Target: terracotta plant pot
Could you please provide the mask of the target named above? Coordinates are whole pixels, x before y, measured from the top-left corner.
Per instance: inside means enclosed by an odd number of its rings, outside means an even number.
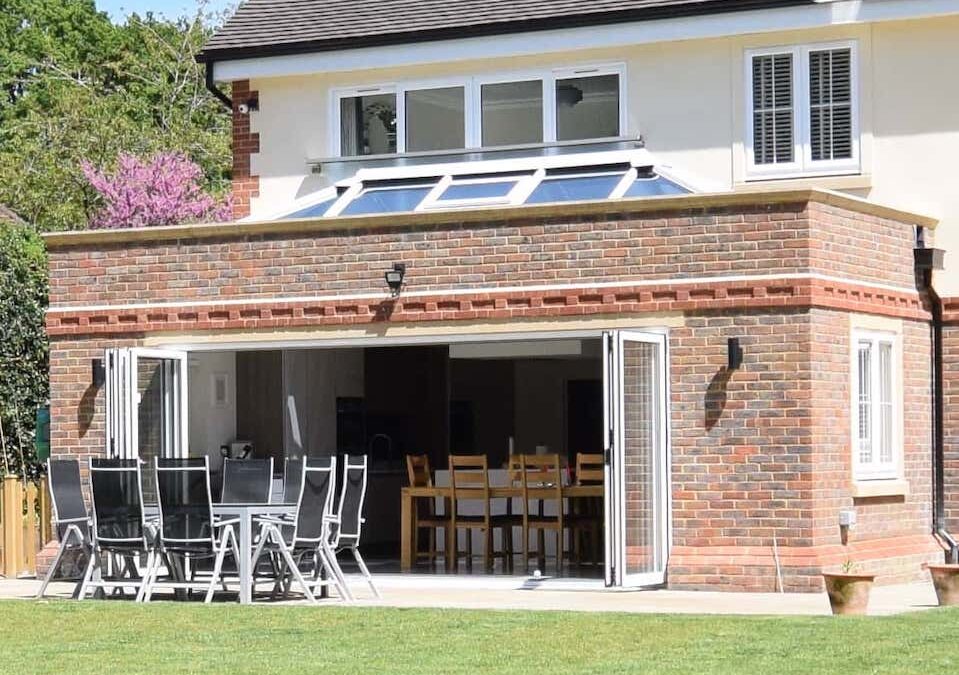
[[[959,565],[955,564],[927,564],[926,567],[930,572],[940,606],[946,606],[959,605]]]
[[[836,573],[823,573],[824,580],[832,611],[836,615],[864,615],[867,609],[870,591],[876,575],[864,574]]]

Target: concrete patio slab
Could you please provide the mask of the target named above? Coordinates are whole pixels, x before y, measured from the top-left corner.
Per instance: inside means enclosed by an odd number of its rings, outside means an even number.
[[[383,597],[379,601],[373,598],[361,577],[349,575],[348,580],[360,606],[372,606],[509,610],[551,610],[603,612],[759,615],[826,615],[830,613],[826,594],[800,594],[705,592],[701,591],[641,590],[624,591],[591,589],[584,585],[569,584],[564,588],[561,579],[551,584],[514,578],[511,587],[493,578],[442,579],[397,575],[381,575],[375,579]],[[938,605],[931,582],[914,584],[879,586],[873,589],[869,610],[869,615],[888,615],[929,609]],[[31,599],[40,587],[36,579],[0,580],[0,599]],[[48,587],[48,598],[69,598],[74,584],[57,582]],[[293,600],[282,604],[306,606],[305,601]],[[334,599],[321,604],[339,604]]]

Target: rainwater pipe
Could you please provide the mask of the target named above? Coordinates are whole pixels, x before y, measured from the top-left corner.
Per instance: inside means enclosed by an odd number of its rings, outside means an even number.
[[[943,269],[944,252],[940,249],[925,247],[924,228],[916,227],[916,245],[914,252],[916,271],[921,278],[922,288],[928,295],[932,317],[931,325],[932,353],[931,361],[933,405],[932,409],[933,489],[933,532],[948,548],[948,562],[959,563],[959,545],[946,529],[945,516],[944,443],[943,324],[943,302],[933,286],[933,271]]]

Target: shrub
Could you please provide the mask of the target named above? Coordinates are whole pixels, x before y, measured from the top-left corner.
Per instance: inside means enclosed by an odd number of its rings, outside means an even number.
[[[48,349],[44,324],[44,315],[47,304],[47,272],[45,251],[42,240],[30,226],[0,218],[0,422],[3,430],[5,451],[0,459],[0,472],[36,477],[40,469],[35,456],[34,445],[36,409],[48,401]]]

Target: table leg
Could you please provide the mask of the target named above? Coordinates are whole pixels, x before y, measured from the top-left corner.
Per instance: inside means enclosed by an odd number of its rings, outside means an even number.
[[[445,537],[446,541],[445,545],[444,558],[446,569],[448,573],[456,572],[457,560],[457,531],[451,526],[445,528]],[[448,498],[444,498],[444,513],[448,516],[450,525],[452,522],[452,501]],[[468,528],[467,530],[467,536],[472,536]]]
[[[412,522],[413,515],[412,498],[407,492],[401,491],[401,554],[400,565],[401,571],[405,572],[411,570],[412,566],[412,557],[413,543],[412,538],[415,534]]]
[[[252,553],[251,514],[247,509],[240,514],[239,523],[239,540],[238,544],[240,556],[237,562],[240,589],[239,594],[239,600],[241,604],[250,604],[252,600],[251,579],[251,557]]]

